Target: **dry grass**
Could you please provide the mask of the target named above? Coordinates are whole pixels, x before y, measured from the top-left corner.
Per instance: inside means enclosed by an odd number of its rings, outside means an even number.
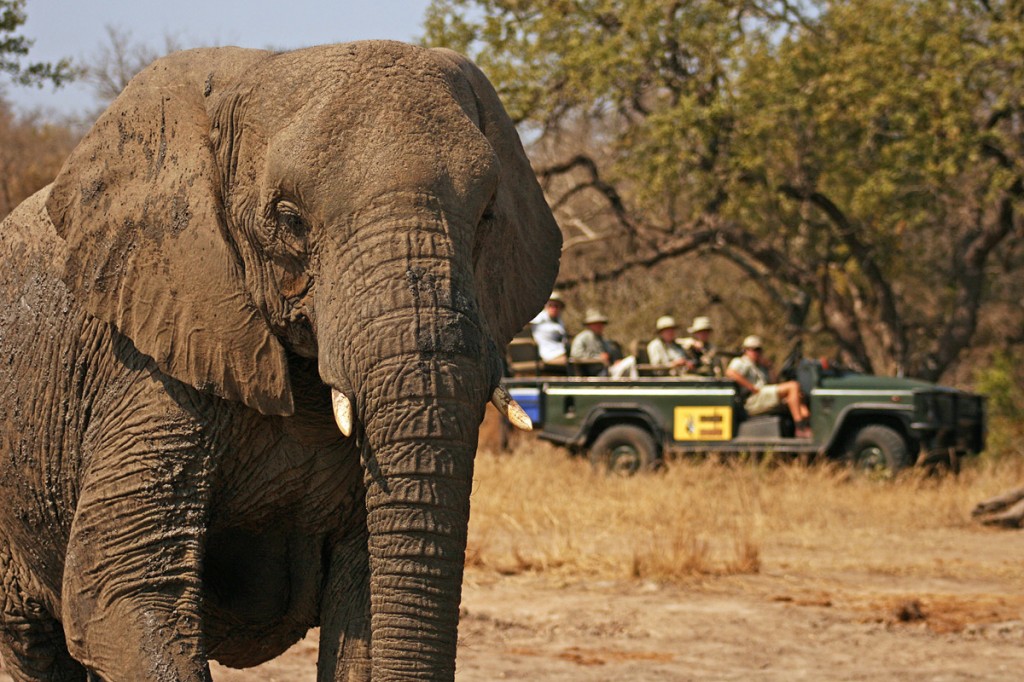
[[[916,470],[886,482],[854,477],[843,467],[734,460],[723,463],[694,459],[674,462],[661,474],[616,479],[593,471],[585,459],[568,457],[564,451],[539,442],[527,442],[508,455],[484,451],[478,454],[467,564],[504,573],[540,571],[586,576],[674,581],[705,575],[757,573],[768,560],[778,569],[807,574],[854,570],[885,575],[948,578],[980,571],[1019,571],[1019,560],[974,565],[971,560],[970,536],[994,532],[972,523],[969,510],[979,501],[1024,480],[1024,457],[971,459],[959,476],[928,477]]]

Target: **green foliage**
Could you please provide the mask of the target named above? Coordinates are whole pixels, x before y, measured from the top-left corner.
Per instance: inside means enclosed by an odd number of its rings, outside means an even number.
[[[671,251],[673,240],[709,224],[720,236],[702,250],[732,260],[793,326],[829,335],[846,359],[864,368],[938,378],[971,342],[1006,283],[993,284],[992,254],[1000,248],[1010,279],[1021,258],[1019,205],[1024,196],[1024,16],[1017,0],[815,0],[793,3],[764,0],[554,0],[435,0],[428,13],[426,42],[468,52],[488,74],[515,119],[531,129],[551,161],[540,171],[569,244],[579,241],[571,226],[582,224],[608,248],[604,257],[592,245],[566,249],[562,270],[596,271],[615,261],[653,262],[641,249]],[[593,162],[593,173],[581,174],[561,159],[582,154]],[[583,206],[580,199],[597,189],[607,206],[602,218],[596,199]]]
[[[471,54],[496,85],[514,120],[532,123],[549,130],[580,120],[603,122],[601,140],[615,160],[610,178],[630,182],[639,201],[650,200],[677,193],[687,181],[693,183],[692,191],[709,191],[711,183],[704,179],[720,128],[728,123],[729,110],[721,101],[740,55],[738,49],[753,35],[762,35],[768,23],[747,22],[739,5],[708,0],[686,3],[591,0],[436,0],[427,12],[427,41]]]
[[[976,379],[977,390],[986,396],[989,414],[995,418],[1000,418],[1018,422],[1024,425],[1024,354],[1019,350],[1015,352],[1005,351],[995,354],[990,366],[977,372]]]
[[[987,397],[987,408],[989,419],[988,452],[997,457],[1015,454],[1024,454],[1024,448],[1021,444],[1024,437],[1024,352],[1019,349],[999,352],[994,355],[991,365],[976,372],[976,389]]]
[[[34,85],[41,87],[48,82],[57,87],[73,79],[77,74],[67,59],[62,59],[54,64],[38,62],[23,63],[23,59],[27,57],[32,44],[30,40],[16,33],[17,29],[26,22],[25,0],[0,0],[0,71],[6,73],[17,83],[23,85]]]

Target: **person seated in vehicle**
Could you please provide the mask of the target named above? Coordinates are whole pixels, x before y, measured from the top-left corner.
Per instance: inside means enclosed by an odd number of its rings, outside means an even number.
[[[544,365],[559,367],[565,367],[568,361],[567,348],[568,335],[562,319],[562,314],[565,309],[565,304],[560,294],[553,292],[550,296],[543,310],[531,321],[532,335],[537,347],[540,358]]]
[[[749,416],[772,413],[784,405],[792,416],[796,429],[794,435],[798,438],[810,438],[809,411],[804,401],[798,382],[790,381],[774,384],[769,383],[769,363],[764,359],[762,339],[758,336],[752,335],[745,338],[742,345],[743,353],[732,360],[726,369],[725,376],[738,384],[747,395],[744,404],[744,408]]]
[[[637,376],[635,356],[622,358],[618,345],[604,338],[604,331],[609,319],[605,315],[595,309],[588,309],[583,323],[586,328],[573,339],[570,351],[570,359],[581,375],[590,376],[609,376],[613,378],[619,378],[627,376],[634,378]]]
[[[718,362],[717,349],[710,340],[713,329],[710,319],[705,316],[697,316],[687,331],[691,335],[682,340],[680,344],[691,364],[689,368],[690,373],[706,376],[721,376],[721,368]]]
[[[686,352],[677,340],[678,326],[674,318],[666,315],[658,318],[656,325],[657,336],[647,344],[648,362],[652,365],[666,368],[670,374],[681,374],[696,366],[694,362],[688,358]]]

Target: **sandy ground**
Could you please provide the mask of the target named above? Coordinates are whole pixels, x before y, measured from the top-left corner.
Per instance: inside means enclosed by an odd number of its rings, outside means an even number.
[[[952,531],[933,541],[915,541],[912,563],[931,562],[949,566],[951,578],[916,578],[897,569],[883,575],[854,567],[824,576],[816,575],[806,549],[766,548],[760,574],[700,579],[681,586],[648,582],[583,580],[546,574],[503,575],[477,570],[468,571],[464,594],[457,679],[461,682],[492,680],[814,680],[1024,680],[1024,532],[981,529]],[[284,655],[258,668],[240,671],[213,665],[215,682],[262,681],[293,682],[315,680],[316,631]],[[978,569],[979,578],[965,578],[954,568],[966,562]]]
[[[689,586],[618,582],[575,582],[539,576],[500,576],[470,572],[465,589],[457,679],[463,682],[501,679],[606,681],[617,680],[1011,680],[1024,680],[1024,593],[990,581],[914,584],[891,577],[871,577],[852,573],[810,583],[779,572],[702,581]],[[315,680],[315,635],[280,658],[250,672],[215,669],[214,680]],[[1024,565],[1024,534],[992,536],[993,543],[1015,542]]]

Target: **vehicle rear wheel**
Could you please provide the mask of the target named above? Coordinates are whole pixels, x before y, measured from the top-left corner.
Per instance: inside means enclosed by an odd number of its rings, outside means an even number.
[[[659,468],[661,462],[656,441],[650,432],[640,427],[629,425],[617,425],[604,430],[594,442],[590,449],[590,460],[595,467],[615,475],[629,476],[641,471],[652,471]]]
[[[907,442],[898,431],[888,426],[876,424],[861,427],[848,442],[843,458],[858,470],[894,473],[912,464]]]

